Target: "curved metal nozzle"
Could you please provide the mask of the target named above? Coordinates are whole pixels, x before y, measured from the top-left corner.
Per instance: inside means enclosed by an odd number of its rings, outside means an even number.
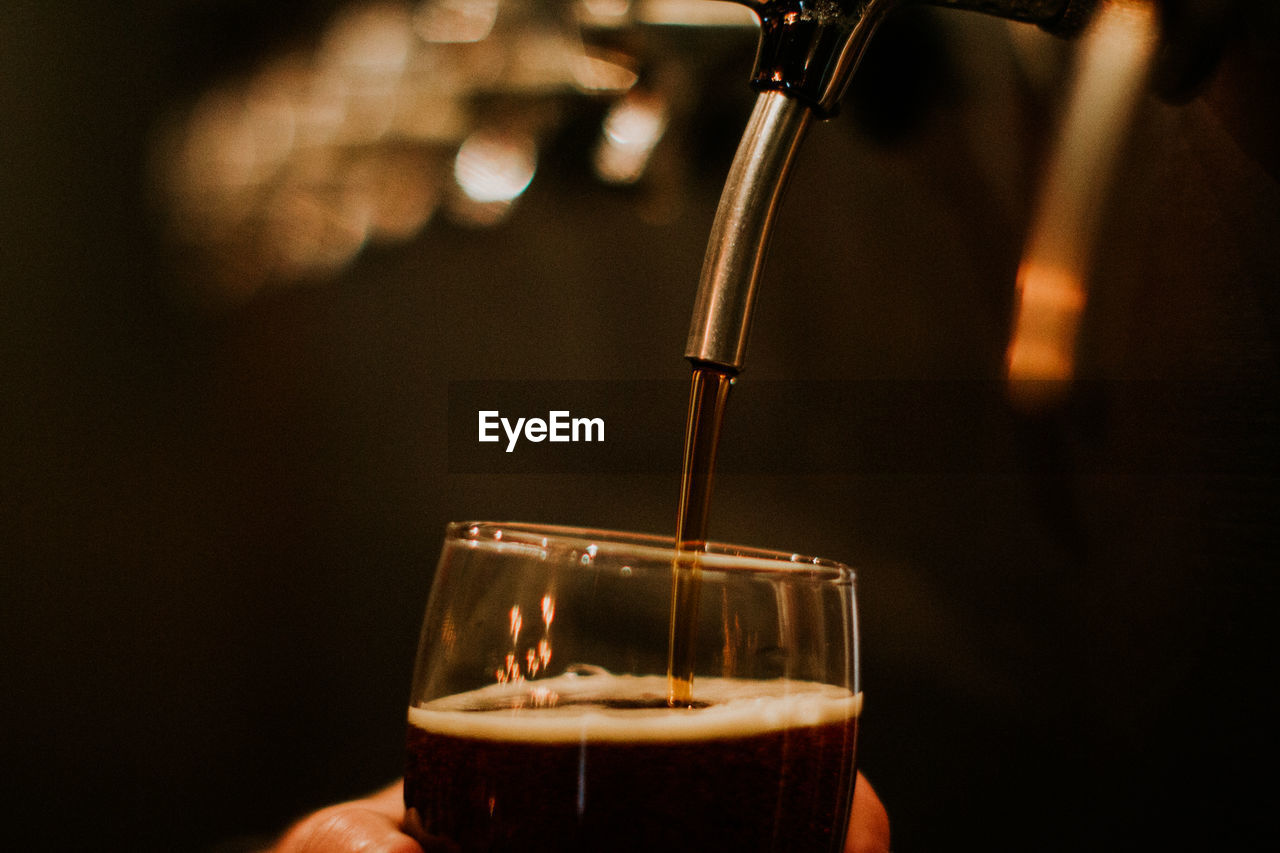
[[[713,364],[737,372],[744,361],[751,312],[767,248],[767,241],[789,169],[812,115],[807,106],[778,92],[765,92],[759,96],[732,165],[712,227],[704,262],[685,354],[694,361]]]
[[[829,115],[840,98],[881,15],[901,0],[848,0],[813,3],[808,0],[768,0],[762,3],[746,2],[761,17],[762,27],[753,85],[761,91],[726,180],[708,244],[686,348],[686,357],[736,373],[743,365],[750,318],[772,226],[796,152],[814,115]]]
[[[761,92],[731,167],[710,236],[686,348],[687,358],[732,372],[742,369],[752,310],[772,225],[795,154],[813,116],[827,117],[834,113],[878,24],[889,11],[910,0],[738,0],[755,11],[761,20],[761,37],[751,84]],[[971,9],[1058,29],[1097,0],[931,0],[934,5]]]

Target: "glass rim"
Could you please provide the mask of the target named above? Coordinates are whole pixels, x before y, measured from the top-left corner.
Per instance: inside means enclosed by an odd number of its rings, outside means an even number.
[[[600,528],[521,522],[467,521],[448,523],[444,541],[466,542],[475,547],[528,547],[544,550],[554,545],[567,549],[575,548],[594,554],[591,548],[612,550],[623,548],[656,562],[672,562],[677,556],[675,537]],[[715,541],[709,541],[704,550],[696,552],[702,568],[813,576],[836,581],[847,580],[852,583],[856,577],[856,571],[846,564],[833,560],[777,550]]]

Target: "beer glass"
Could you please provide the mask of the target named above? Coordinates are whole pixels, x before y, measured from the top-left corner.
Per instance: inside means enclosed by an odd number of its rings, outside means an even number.
[[[659,536],[523,524],[459,523],[448,527],[421,634],[410,702],[405,786],[406,826],[430,851],[797,851],[839,851],[846,833],[855,776],[855,743],[861,706],[854,573],[839,563],[756,549],[712,544],[694,560]],[[674,702],[669,657],[673,632],[687,629],[692,690]],[[691,571],[696,602],[686,602],[673,629],[673,575]]]

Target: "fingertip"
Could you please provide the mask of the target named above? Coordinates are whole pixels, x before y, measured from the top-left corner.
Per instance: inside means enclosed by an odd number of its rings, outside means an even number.
[[[277,849],[278,853],[334,853],[338,851],[358,850],[362,853],[424,853],[420,845],[412,838],[400,832],[396,824],[383,813],[361,805],[350,804],[332,807],[317,813],[301,822],[290,831]]]
[[[422,846],[409,836],[395,832],[394,836],[388,837],[384,842],[369,849],[369,853],[424,853]]]
[[[366,806],[397,821],[404,815],[403,780],[398,780],[356,802]]]
[[[890,853],[890,825],[887,811],[872,787],[865,777],[859,773],[855,787],[850,829],[846,844],[845,853]]]

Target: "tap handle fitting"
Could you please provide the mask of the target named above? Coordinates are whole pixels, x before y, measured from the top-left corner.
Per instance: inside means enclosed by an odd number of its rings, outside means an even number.
[[[820,118],[833,115],[870,38],[886,13],[912,0],[736,0],[755,11],[761,22],[760,40],[751,82],[758,91],[780,91],[809,106]],[[1033,22],[1056,33],[1071,34],[1078,30],[1098,0],[925,0],[933,5],[982,12],[1017,21]]]

